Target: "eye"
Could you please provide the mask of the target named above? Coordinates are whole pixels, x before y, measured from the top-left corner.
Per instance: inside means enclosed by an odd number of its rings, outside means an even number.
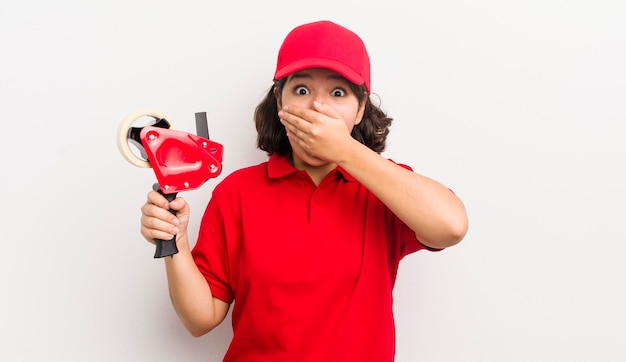
[[[299,95],[306,95],[310,93],[308,89],[304,86],[297,86],[295,89],[295,93]]]
[[[342,97],[346,95],[346,91],[340,88],[336,88],[330,93],[335,97]]]

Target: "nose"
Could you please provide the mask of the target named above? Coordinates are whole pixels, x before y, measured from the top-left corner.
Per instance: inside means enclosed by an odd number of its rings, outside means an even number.
[[[322,92],[315,92],[313,95],[310,100],[309,108],[313,108],[313,104],[314,102],[323,103],[321,104],[327,103],[328,99],[327,100],[328,96],[326,93]]]

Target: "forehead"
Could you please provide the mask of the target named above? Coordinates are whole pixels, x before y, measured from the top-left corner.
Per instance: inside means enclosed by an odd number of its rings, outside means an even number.
[[[348,80],[338,73],[332,70],[327,69],[323,68],[310,68],[308,69],[300,70],[288,76],[287,81],[301,79],[311,79],[332,80],[348,82]]]

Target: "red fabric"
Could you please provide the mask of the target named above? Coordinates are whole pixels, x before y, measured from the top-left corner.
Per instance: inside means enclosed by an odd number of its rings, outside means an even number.
[[[354,84],[365,86],[370,93],[370,61],[365,45],[362,40],[357,34],[346,28],[330,21],[318,21],[301,25],[293,29],[284,40],[279,51],[274,79],[277,80],[304,69],[315,68],[324,68],[333,70],[340,74]]]
[[[405,255],[425,248],[415,237],[415,233],[391,213],[374,195],[348,174],[339,169],[332,172],[316,187],[306,172],[294,169],[284,157],[273,155],[268,162],[234,172],[215,188],[201,224],[198,241],[193,250],[194,260],[212,288],[214,296],[228,303],[235,301],[232,312],[233,340],[223,361],[316,361],[393,361],[395,350],[395,332],[392,307],[392,291],[399,262]]]

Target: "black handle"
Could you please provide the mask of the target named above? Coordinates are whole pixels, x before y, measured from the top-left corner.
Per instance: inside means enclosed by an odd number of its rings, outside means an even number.
[[[155,253],[154,258],[160,258],[173,255],[179,253],[176,244],[176,234],[172,239],[168,240],[156,239],[156,249]],[[158,192],[166,198],[169,202],[173,201],[176,197],[178,193],[167,194],[163,193],[158,183],[153,183],[153,190]],[[176,211],[170,208],[169,212],[176,216]]]

